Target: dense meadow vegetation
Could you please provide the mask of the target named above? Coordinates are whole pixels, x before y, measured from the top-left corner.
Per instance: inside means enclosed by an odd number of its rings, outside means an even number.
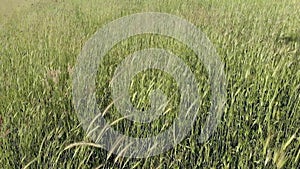
[[[300,168],[300,13],[300,4],[298,0],[283,1],[279,0],[229,0],[225,1],[211,0],[172,1],[162,0],[107,1],[101,0],[62,0],[54,1],[46,0],[34,4],[30,7],[13,14],[8,20],[1,22],[0,31],[0,168]],[[182,59],[191,68],[198,82],[201,105],[198,117],[192,130],[184,140],[169,151],[156,156],[145,158],[127,158],[116,155],[96,144],[85,133],[77,116],[72,103],[72,79],[76,60],[87,40],[104,25],[118,18],[140,12],[163,12],[181,17],[196,25],[201,31],[205,33],[214,45],[225,67],[227,90],[227,100],[223,114],[216,130],[207,142],[199,143],[200,130],[210,106],[210,87],[207,81],[207,72],[192,50],[180,42],[168,37],[150,34],[134,36],[115,45],[105,57],[104,61],[99,67],[97,79],[97,101],[99,109],[103,111],[110,105],[112,110],[104,116],[109,122],[114,123],[114,129],[135,137],[145,137],[156,134],[169,127],[177,113],[179,93],[176,83],[172,77],[158,70],[143,71],[135,76],[130,87],[131,101],[138,109],[147,109],[149,105],[149,91],[159,87],[170,99],[169,112],[150,125],[135,124],[123,118],[113,106],[109,82],[118,64],[128,55],[138,50],[156,47],[171,51]]]

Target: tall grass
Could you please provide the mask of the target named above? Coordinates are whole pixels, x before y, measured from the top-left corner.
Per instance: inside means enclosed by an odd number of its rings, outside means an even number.
[[[240,1],[236,0],[222,1],[211,0],[182,2],[178,0],[172,1],[98,1],[64,0],[59,2],[51,1],[40,2],[28,9],[14,15],[0,30],[0,136],[0,168],[97,168],[266,168],[300,168],[300,94],[300,22],[300,5],[297,0],[285,2],[279,0],[271,1]],[[181,57],[191,68],[199,83],[199,92],[203,99],[199,116],[192,131],[185,140],[168,152],[157,156],[141,159],[123,158],[112,154],[91,142],[90,138],[86,137],[72,105],[72,74],[76,59],[86,41],[103,25],[119,17],[146,11],[166,12],[185,18],[199,27],[209,38],[215,46],[225,66],[227,81],[227,101],[224,113],[216,131],[208,141],[200,144],[198,140],[201,126],[204,122],[210,103],[210,94],[206,71],[193,52],[183,44],[170,38],[156,35],[143,35],[133,37],[116,45],[105,57],[105,61],[99,68],[97,82],[97,96],[99,109],[103,110],[112,103],[108,84],[118,63],[129,54],[145,48],[158,47],[169,50]],[[132,81],[131,100],[138,109],[146,109],[149,104],[148,89],[161,88],[171,99],[170,114],[150,125],[133,124],[123,119],[113,127],[128,135],[144,137],[156,134],[170,125],[176,113],[179,94],[175,82],[170,76],[159,71],[145,71],[137,75]],[[107,120],[113,122],[121,117],[116,110],[106,115]]]

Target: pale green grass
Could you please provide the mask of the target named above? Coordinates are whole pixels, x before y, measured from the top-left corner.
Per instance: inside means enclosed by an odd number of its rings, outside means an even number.
[[[40,0],[0,0],[0,24],[10,19],[11,16],[18,12],[30,7],[32,5],[39,1]]]
[[[300,168],[300,158],[300,95],[300,5],[296,0],[283,2],[279,0],[255,1],[243,1],[235,0],[223,1],[211,0],[182,2],[178,0],[170,1],[108,1],[69,1],[65,0],[59,3],[54,1],[36,3],[32,7],[15,14],[0,30],[0,118],[0,168],[97,168],[257,168]],[[166,12],[180,16],[197,25],[209,38],[215,46],[225,66],[228,99],[224,113],[216,131],[209,141],[201,144],[197,140],[201,126],[205,120],[206,114],[210,104],[209,86],[207,82],[207,75],[201,63],[197,62],[196,57],[185,45],[170,38],[151,35],[144,35],[133,37],[115,46],[106,57],[105,62],[99,69],[97,94],[99,107],[103,110],[111,103],[110,91],[107,85],[116,65],[128,54],[146,47],[161,47],[169,50],[180,56],[191,68],[200,84],[199,91],[203,96],[201,111],[193,129],[187,138],[173,149],[161,155],[144,159],[121,158],[92,143],[86,136],[76,116],[72,103],[72,69],[85,42],[104,24],[122,16],[147,11]],[[154,87],[162,87],[165,93],[172,98],[171,114],[161,118],[167,122],[165,127],[171,124],[173,116],[176,112],[178,94],[174,80],[167,75],[156,71],[150,71],[137,75],[130,90],[132,94],[132,102],[140,109],[147,108],[149,101],[146,93],[150,82],[154,82]],[[129,135],[135,131],[137,136],[146,136],[159,133],[162,126],[158,120],[151,126],[141,126],[122,120],[113,127]],[[110,121],[118,120],[121,116],[117,111],[113,111],[105,117]],[[144,79],[139,83],[139,79]]]

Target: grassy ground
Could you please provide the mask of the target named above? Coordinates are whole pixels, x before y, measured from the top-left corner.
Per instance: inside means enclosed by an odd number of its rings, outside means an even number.
[[[300,162],[300,56],[300,5],[297,0],[285,1],[278,0],[256,1],[248,0],[244,1],[234,0],[223,1],[211,0],[182,2],[178,0],[170,1],[116,1],[99,1],[63,0],[59,2],[53,1],[42,1],[15,14],[0,30],[0,164],[0,168],[133,168],[279,168],[300,168]],[[227,101],[224,113],[216,131],[209,141],[200,144],[197,140],[202,125],[210,104],[209,95],[209,86],[205,80],[207,75],[201,64],[195,64],[195,56],[182,44],[171,39],[154,35],[137,36],[117,45],[107,54],[104,65],[99,67],[97,83],[97,96],[100,109],[105,109],[111,102],[110,91],[107,84],[114,70],[124,55],[148,47],[163,47],[179,55],[190,66],[200,84],[199,91],[203,98],[201,112],[192,131],[184,141],[173,149],[161,155],[142,159],[121,158],[110,154],[104,149],[86,145],[75,146],[65,150],[70,144],[78,142],[90,142],[80,125],[72,104],[72,73],[76,60],[84,44],[102,25],[122,16],[145,11],[165,12],[180,16],[197,25],[209,38],[215,46],[225,66],[227,81]],[[154,82],[155,86],[164,86],[164,90],[168,96],[176,92],[172,78],[154,71],[139,74],[133,79],[131,91],[133,104],[140,108],[147,107],[147,94],[139,94],[148,91],[148,82]],[[150,135],[160,131],[146,132],[139,126],[123,120],[114,127],[129,135],[135,132],[134,136]],[[172,113],[164,119],[171,119],[176,111],[176,95],[171,105]],[[120,116],[116,110],[106,117],[109,121],[117,120]],[[156,128],[162,127],[162,123],[155,123]],[[167,78],[162,82],[154,77]],[[173,121],[169,120],[166,127]],[[139,81],[142,77],[146,81]]]
[[[4,21],[5,20],[9,19],[15,12],[21,11],[25,8],[27,8],[34,4],[35,3],[39,1],[37,0],[0,0],[0,23]]]

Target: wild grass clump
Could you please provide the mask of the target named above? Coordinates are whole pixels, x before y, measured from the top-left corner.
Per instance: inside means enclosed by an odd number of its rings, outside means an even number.
[[[279,0],[271,1],[221,1],[212,0],[183,2],[178,0],[172,1],[97,1],[43,1],[15,15],[0,28],[0,161],[0,168],[147,168],[300,168],[300,137],[299,132],[300,120],[300,57],[299,34],[300,4],[295,0],[283,2]],[[191,68],[199,84],[199,92],[202,100],[198,118],[193,129],[183,141],[168,152],[152,157],[140,159],[125,158],[115,155],[93,143],[81,127],[72,103],[72,77],[77,57],[86,41],[103,25],[119,17],[146,11],[164,12],[182,17],[193,23],[207,35],[216,48],[225,66],[227,85],[227,101],[223,115],[216,131],[208,141],[203,143],[199,142],[200,129],[205,121],[210,105],[210,89],[207,72],[202,64],[188,47],[172,38],[149,34],[132,37],[115,45],[113,49],[106,55],[103,63],[99,66],[97,80],[97,102],[100,110],[105,110],[112,102],[109,84],[116,66],[129,54],[142,49],[153,47],[166,49],[177,55]],[[168,107],[170,112],[150,125],[142,125],[125,119],[118,122],[113,127],[127,135],[145,137],[156,134],[168,128],[176,115],[180,93],[173,78],[167,74],[157,70],[149,70],[138,74],[132,81],[130,91],[132,103],[140,110],[149,108],[149,91],[159,87],[171,99]],[[106,116],[107,121],[114,122],[122,117],[112,105],[111,111]]]

